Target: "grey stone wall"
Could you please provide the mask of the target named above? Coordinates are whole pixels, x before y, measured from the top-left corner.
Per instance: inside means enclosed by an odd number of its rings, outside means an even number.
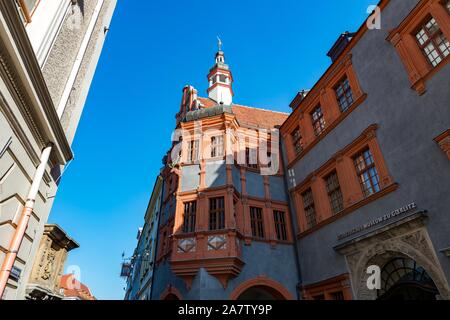
[[[294,167],[296,183],[302,182],[309,173],[318,168],[339,151],[360,135],[365,128],[374,123],[378,124],[377,138],[388,169],[393,178],[399,185],[399,189],[371,203],[302,239],[298,243],[299,247],[301,270],[304,284],[314,283],[344,273],[348,272],[344,258],[332,249],[338,242],[336,236],[412,202],[416,202],[420,209],[428,211],[429,219],[427,228],[442,267],[448,280],[450,277],[450,260],[439,250],[450,246],[450,168],[450,161],[433,140],[437,136],[450,127],[450,92],[449,88],[450,64],[448,64],[427,81],[427,93],[421,97],[411,88],[407,73],[394,47],[386,39],[388,32],[396,27],[417,4],[418,0],[392,0],[382,14],[382,29],[367,32],[352,51],[354,68],[363,91],[368,95],[366,101],[354,111],[299,162]]]

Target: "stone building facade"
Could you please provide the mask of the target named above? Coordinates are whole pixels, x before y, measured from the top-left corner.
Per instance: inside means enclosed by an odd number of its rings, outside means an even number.
[[[0,267],[0,296],[4,299],[24,299],[33,264],[48,217],[64,168],[73,157],[71,146],[115,7],[117,0],[95,0],[91,1],[73,0],[14,0],[0,0]]]
[[[72,239],[57,225],[46,225],[44,229],[44,234],[41,241],[27,287],[26,292],[27,299],[34,300],[60,300],[64,299],[64,292],[61,287],[61,280],[63,275],[66,260],[70,251],[80,246]]]
[[[449,299],[450,262],[448,252],[450,245],[449,193],[450,189],[450,163],[448,155],[448,134],[450,126],[450,96],[448,92],[450,75],[450,1],[416,0],[398,1],[380,1],[379,10],[353,36],[350,42],[338,52],[332,52],[333,63],[304,99],[298,96],[291,104],[294,110],[282,127],[284,161],[289,174],[288,187],[296,232],[301,278],[301,294],[306,299],[421,299],[434,298]],[[379,290],[370,290],[367,280],[381,271]],[[371,23],[380,21],[380,28],[367,28]]]
[[[450,0],[382,0],[375,11],[356,32],[342,34],[329,53],[332,63],[311,90],[300,92],[291,103],[292,114],[284,114],[233,104],[233,78],[222,51],[217,52],[216,63],[208,75],[208,98],[200,98],[193,86],[184,87],[172,148],[164,159],[163,177],[164,187],[152,299],[303,299],[326,300],[375,299],[450,299],[450,217],[449,213],[450,171],[449,145],[450,107]],[[264,170],[276,166],[276,172]]]

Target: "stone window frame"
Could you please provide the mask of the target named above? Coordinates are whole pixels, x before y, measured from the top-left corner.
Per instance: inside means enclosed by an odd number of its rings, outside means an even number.
[[[288,235],[287,224],[286,219],[287,219],[285,211],[282,211],[274,209],[273,211],[273,215],[274,223],[277,239],[279,241],[288,241]]]
[[[249,210],[250,214],[250,218],[252,234],[253,238],[258,239],[265,239],[264,217],[264,215],[263,208],[255,206],[250,206]]]
[[[450,40],[450,15],[446,8],[443,0],[421,0],[419,3],[401,23],[393,30],[389,34],[386,40],[393,45],[405,67],[412,88],[420,95],[426,94],[426,82],[430,79],[450,61],[450,54],[435,67],[431,65],[421,49],[420,45],[415,36],[418,29],[428,17],[433,17],[436,21],[445,37]]]
[[[184,204],[183,221],[183,233],[192,233],[196,231],[196,222],[197,210],[198,204],[196,200],[192,200],[194,201],[187,201],[182,204]]]
[[[299,232],[296,237],[301,238],[327,225],[369,203],[397,189],[398,185],[393,180],[389,172],[375,133],[379,125],[373,124],[363,131],[360,136],[344,148],[331,157],[327,162],[315,171],[310,173],[300,184],[290,190],[294,200],[297,216]],[[380,185],[380,190],[372,195],[365,196],[360,185],[353,159],[355,155],[368,148],[371,150],[375,165],[378,173]],[[326,178],[335,171],[336,171],[344,201],[344,206],[343,210],[333,215],[333,213],[326,186]],[[308,189],[312,190],[315,206],[317,224],[311,228],[307,224],[302,195]]]
[[[331,66],[327,72],[303,100],[297,102],[297,106],[293,105],[294,111],[281,127],[281,134],[286,143],[286,150],[288,161],[287,168],[291,168],[335,128],[354,110],[365,101],[367,94],[364,93],[361,87],[356,73],[353,66],[352,57],[352,53],[348,54]],[[335,91],[335,87],[345,78],[347,78],[352,94],[353,101],[344,112],[339,108],[338,98]],[[313,122],[312,117],[309,116],[318,105],[320,104],[326,125],[322,133],[317,136],[314,131]],[[302,150],[298,155],[294,149],[293,138],[290,134],[299,126],[303,142]]]

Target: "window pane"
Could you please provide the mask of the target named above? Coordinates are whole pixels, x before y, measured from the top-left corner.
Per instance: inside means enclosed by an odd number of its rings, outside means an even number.
[[[434,18],[429,18],[429,19],[416,34],[416,38],[423,52],[433,67],[435,67],[441,63],[450,53],[450,45],[448,40],[442,32],[439,26]]]
[[[341,110],[341,112],[345,112],[351,105],[353,102],[353,96],[349,81],[347,78],[344,78],[335,88],[336,97]]]
[[[369,149],[367,149],[355,157],[354,158],[354,163],[364,196],[369,196],[381,190],[379,183],[379,178],[371,152]]]
[[[343,210],[344,209],[342,192],[340,187],[338,177],[336,172],[331,173],[326,179],[326,186],[331,206],[333,214],[334,213],[335,214]]]
[[[304,207],[305,217],[306,215],[307,228],[311,228],[315,226],[316,224],[316,216],[314,203],[312,191],[311,188],[304,193],[302,195]]]
[[[264,229],[263,222],[262,209],[260,208],[254,207],[250,207],[251,228],[253,237],[258,238],[264,238]]]
[[[225,228],[225,214],[224,201],[224,197],[220,197],[218,198],[214,198],[210,199],[209,225],[209,229],[212,230],[221,230]]]

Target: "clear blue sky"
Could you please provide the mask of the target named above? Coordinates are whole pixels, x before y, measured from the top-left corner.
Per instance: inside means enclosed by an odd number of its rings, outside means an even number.
[[[289,103],[299,89],[310,88],[331,63],[326,54],[340,33],[357,30],[367,15],[366,10],[370,4],[376,4],[379,0],[357,0],[309,1],[298,0],[156,1],[118,0],[118,4],[73,146],[75,158],[63,178],[49,221],[57,223],[82,245],[71,253],[67,265],[78,265],[81,269],[81,278],[99,299],[123,299],[125,283],[119,276],[122,251],[130,257],[136,244],[137,229],[143,224],[143,218],[155,179],[162,165],[161,160],[170,145],[170,138],[180,104],[182,88],[187,84],[195,86],[204,97],[207,86],[206,76],[213,62],[217,46],[215,36],[220,35],[224,43],[224,50],[235,79],[235,103],[289,112]]]

